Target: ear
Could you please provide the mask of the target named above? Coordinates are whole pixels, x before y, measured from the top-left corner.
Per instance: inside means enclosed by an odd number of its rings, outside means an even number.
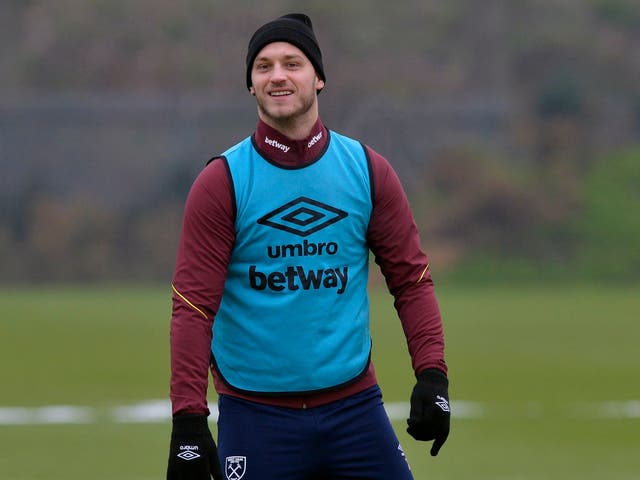
[[[255,89],[252,85],[249,89],[251,95],[254,96],[255,96]]]
[[[325,82],[317,77],[316,78],[316,82],[315,87],[317,92],[318,91],[324,88],[325,84]]]

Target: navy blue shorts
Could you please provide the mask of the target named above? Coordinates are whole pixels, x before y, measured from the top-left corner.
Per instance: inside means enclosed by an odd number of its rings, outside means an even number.
[[[351,397],[317,407],[306,409],[294,409],[263,405],[224,395],[219,396],[218,448],[221,465],[227,480],[344,480],[350,479],[385,480],[412,480],[413,476],[383,406],[380,389],[376,386]]]

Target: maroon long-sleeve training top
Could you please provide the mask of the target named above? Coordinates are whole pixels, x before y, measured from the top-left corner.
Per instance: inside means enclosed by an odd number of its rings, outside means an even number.
[[[233,188],[224,159],[216,159],[209,163],[195,180],[187,198],[173,281],[173,306],[170,332],[171,360],[170,394],[173,413],[209,413],[206,399],[211,358],[212,325],[222,297],[227,269],[235,241]],[[385,158],[366,146],[371,168],[373,195],[373,211],[367,233],[368,244],[391,292],[406,338],[415,373],[435,367],[446,374],[442,323],[426,256],[421,247],[417,228],[407,199],[398,177]],[[263,157],[284,167],[302,165],[315,161],[324,151],[331,136],[319,118],[307,139],[291,140],[260,121],[254,134],[255,144]],[[221,380],[216,371],[212,369],[216,392],[265,403],[296,408],[305,408],[323,404],[364,390],[378,382],[371,362],[366,373],[348,385],[336,390],[302,396],[250,396],[235,391]],[[273,188],[287,188],[279,185]]]

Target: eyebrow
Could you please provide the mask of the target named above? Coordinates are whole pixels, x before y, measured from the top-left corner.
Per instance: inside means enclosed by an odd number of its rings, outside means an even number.
[[[283,56],[285,60],[298,59],[302,59],[303,57],[302,55],[298,54],[287,54]],[[272,60],[273,57],[261,56],[256,58],[254,62],[263,61],[268,61]],[[279,58],[279,55],[274,56]]]

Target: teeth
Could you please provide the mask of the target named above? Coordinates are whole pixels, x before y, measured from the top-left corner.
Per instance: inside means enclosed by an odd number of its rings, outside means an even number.
[[[291,92],[289,91],[280,91],[276,92],[271,92],[270,95],[273,96],[282,96],[291,94]]]

